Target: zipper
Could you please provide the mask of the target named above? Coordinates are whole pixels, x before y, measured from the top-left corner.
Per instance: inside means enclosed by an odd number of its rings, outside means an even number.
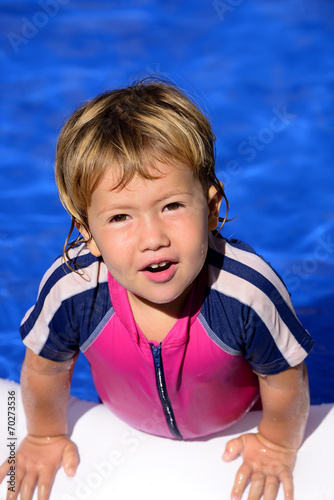
[[[168,396],[165,380],[162,361],[161,350],[161,342],[158,347],[150,343],[150,345],[153,357],[155,370],[156,379],[159,396],[165,415],[168,426],[173,436],[182,440],[182,436],[179,431],[176,423],[173,411],[170,400]]]

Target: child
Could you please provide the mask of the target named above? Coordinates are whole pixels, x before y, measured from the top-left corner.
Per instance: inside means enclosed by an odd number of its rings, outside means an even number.
[[[72,218],[71,232],[76,225],[81,235],[51,267],[42,280],[36,305],[28,311],[21,325],[21,334],[27,349],[21,380],[28,432],[19,449],[19,481],[16,493],[9,498],[16,498],[20,488],[23,500],[30,500],[37,485],[40,500],[48,499],[55,472],[63,465],[68,476],[74,476],[79,461],[77,447],[67,436],[66,410],[73,369],[80,349],[88,358],[96,388],[103,403],[122,419],[138,429],[161,436],[179,439],[195,438],[216,433],[231,425],[249,411],[261,396],[263,415],[257,434],[243,435],[227,444],[223,459],[229,461],[242,454],[243,462],[236,476],[231,498],[240,499],[247,484],[251,482],[249,500],[273,500],[282,481],[286,499],[293,499],[292,473],[298,448],[302,441],[309,409],[308,381],[304,360],[314,343],[296,317],[287,291],[278,275],[250,247],[236,240],[227,241],[217,233],[220,204],[225,195],[224,188],[215,175],[214,138],[209,122],[189,98],[173,85],[157,79],[147,79],[132,86],[102,94],[76,111],[63,128],[57,145],[56,178],[61,199]],[[1,480],[8,469],[6,462],[0,469]]]

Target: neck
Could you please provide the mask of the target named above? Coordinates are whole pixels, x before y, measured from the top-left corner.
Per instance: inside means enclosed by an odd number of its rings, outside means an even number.
[[[155,314],[164,315],[175,319],[179,318],[184,306],[188,296],[192,287],[191,283],[181,295],[174,300],[170,302],[166,303],[156,303],[149,301],[142,297],[134,294],[128,291],[127,293],[129,301],[132,311],[135,317],[135,311],[139,312],[139,311],[143,314]]]

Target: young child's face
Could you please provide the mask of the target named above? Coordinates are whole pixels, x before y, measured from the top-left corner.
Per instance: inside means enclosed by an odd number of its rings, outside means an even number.
[[[203,192],[203,188],[190,169],[176,162],[168,165],[156,161],[156,165],[161,173],[157,179],[145,179],[137,175],[123,188],[113,189],[119,179],[119,167],[113,167],[108,170],[93,193],[88,212],[88,223],[93,238],[89,244],[89,248],[94,255],[101,255],[111,275],[126,289],[137,298],[156,304],[175,303],[189,291],[194,280],[202,268],[206,257],[208,244],[208,231],[216,227],[219,204],[219,196],[213,186],[209,190],[209,196]]]

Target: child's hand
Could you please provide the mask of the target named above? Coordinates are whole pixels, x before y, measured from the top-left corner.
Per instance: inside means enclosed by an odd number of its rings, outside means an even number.
[[[15,483],[15,493],[8,491],[7,496],[7,500],[16,500],[20,491],[20,500],[31,500],[36,486],[38,487],[38,500],[48,500],[55,475],[58,469],[63,466],[68,476],[74,476],[79,462],[79,458],[76,445],[66,436],[62,435],[54,437],[36,437],[28,435],[22,442],[18,450],[16,458]],[[0,483],[5,478],[10,467],[7,460],[0,468]]]
[[[223,455],[223,460],[227,462],[234,460],[237,456],[241,455],[244,461],[237,473],[231,496],[232,500],[240,500],[248,483],[251,483],[248,500],[258,500],[263,496],[264,500],[273,500],[276,498],[280,482],[282,483],[285,497],[286,500],[293,500],[293,484],[292,473],[296,460],[297,451],[279,446],[265,439],[259,434],[245,434],[228,442]]]

